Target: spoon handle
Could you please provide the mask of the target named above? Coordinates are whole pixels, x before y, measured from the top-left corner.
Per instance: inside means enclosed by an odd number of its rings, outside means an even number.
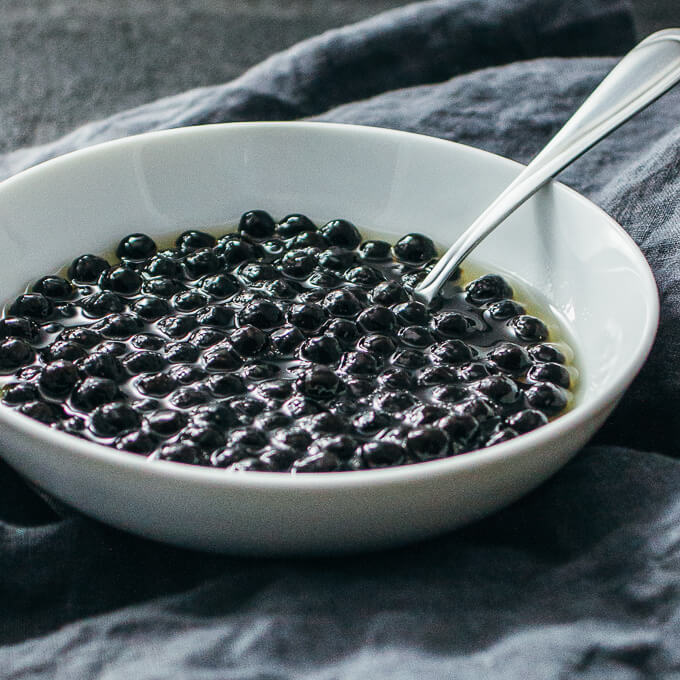
[[[414,290],[415,297],[429,304],[442,286],[471,251],[507,217],[553,177],[600,140],[664,93],[680,80],[680,29],[666,29],[650,35],[629,52],[622,59],[546,146],[516,178],[463,233],[446,252],[428,275]]]

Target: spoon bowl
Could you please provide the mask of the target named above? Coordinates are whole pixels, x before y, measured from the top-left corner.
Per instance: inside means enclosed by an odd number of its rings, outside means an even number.
[[[633,242],[611,218],[576,192],[556,183],[541,190],[478,248],[478,261],[493,271],[505,272],[543,294],[543,300],[564,323],[580,376],[575,407],[543,428],[488,449],[441,460],[390,469],[293,475],[264,472],[232,473],[171,462],[149,460],[57,432],[7,407],[0,407],[1,456],[35,485],[91,517],[149,538],[198,549],[245,554],[308,554],[376,549],[442,533],[503,507],[538,485],[568,461],[605,420],[641,366],[651,346],[658,319],[658,297],[650,268]],[[244,211],[261,207],[277,217],[301,211],[320,223],[339,216],[350,219],[362,230],[398,235],[420,230],[445,247],[522,168],[519,164],[470,147],[418,135],[367,127],[312,123],[247,123],[195,127],[147,134],[97,146],[44,163],[0,184],[0,233],[3,244],[0,284],[7,301],[46,271],[56,271],[80,252],[110,253],[122,236],[137,230],[158,237],[190,229],[235,223]]]

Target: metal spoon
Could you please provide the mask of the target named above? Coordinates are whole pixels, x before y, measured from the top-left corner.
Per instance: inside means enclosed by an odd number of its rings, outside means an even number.
[[[473,249],[516,209],[559,172],[612,131],[663,94],[680,80],[680,29],[667,29],[652,34],[641,42],[623,58],[555,136],[517,177],[461,235],[441,258],[427,276],[413,291],[420,301],[429,304],[444,284]]]

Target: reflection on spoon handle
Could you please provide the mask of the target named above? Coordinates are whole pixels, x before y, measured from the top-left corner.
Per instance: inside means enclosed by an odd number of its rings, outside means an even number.
[[[471,251],[507,217],[549,180],[600,140],[664,93],[680,80],[680,29],[667,29],[652,34],[630,51],[616,66],[582,105],[536,157],[452,245],[414,292],[418,299],[429,304],[442,286]]]

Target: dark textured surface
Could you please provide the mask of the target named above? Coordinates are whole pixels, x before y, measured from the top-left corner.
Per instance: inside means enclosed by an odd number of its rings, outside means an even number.
[[[599,437],[548,483],[513,506],[462,531],[398,550],[363,556],[314,560],[255,560],[207,556],[149,543],[76,516],[60,519],[4,465],[0,472],[0,676],[15,678],[414,678],[573,678],[600,679],[677,678],[680,672],[680,476],[679,449],[680,274],[678,180],[680,90],[675,90],[599,145],[561,176],[616,217],[640,244],[656,273],[662,297],[661,329],[649,362]],[[57,153],[127,133],[189,123],[257,117],[311,117],[408,129],[466,142],[524,161],[539,149],[615,62],[606,56],[627,50],[633,43],[632,21],[623,1],[557,0],[427,2],[299,45],[230,84],[173,97],[80,129],[51,145],[0,157],[0,176]]]

